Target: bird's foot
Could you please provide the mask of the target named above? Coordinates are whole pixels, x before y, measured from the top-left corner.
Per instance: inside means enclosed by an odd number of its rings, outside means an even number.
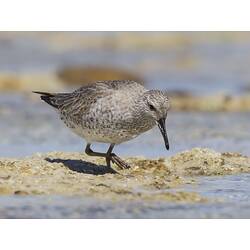
[[[124,169],[129,169],[130,167],[130,165],[121,159],[121,158],[114,154],[111,154],[110,158],[112,162],[112,163],[116,164],[119,168]]]

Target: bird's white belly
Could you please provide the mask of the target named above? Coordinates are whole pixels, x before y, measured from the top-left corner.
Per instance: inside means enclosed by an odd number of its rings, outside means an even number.
[[[115,131],[111,129],[90,129],[79,127],[74,127],[76,128],[71,128],[72,131],[79,136],[83,138],[88,142],[94,142],[111,143],[118,144],[132,139],[138,136],[140,134],[134,134],[128,133],[125,131]]]

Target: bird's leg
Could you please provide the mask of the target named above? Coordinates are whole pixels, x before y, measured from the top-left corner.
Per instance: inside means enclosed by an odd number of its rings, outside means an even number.
[[[85,149],[85,153],[90,156],[105,157],[108,155],[105,153],[95,152],[90,148],[91,144],[89,143],[88,143]]]
[[[95,152],[90,148],[91,144],[89,143],[88,143],[85,149],[85,153],[90,156],[105,157],[106,159],[107,162],[107,154],[105,153]],[[111,168],[110,163],[110,161],[108,165],[108,161],[107,163],[107,167],[111,169],[112,171],[112,173],[117,173],[116,171]]]
[[[111,167],[111,162],[110,164],[111,160],[111,157],[112,151],[115,145],[116,144],[111,144],[107,152],[106,161],[108,167]]]
[[[85,152],[88,155],[93,156],[102,157],[106,158],[106,162],[108,167],[111,167],[110,161],[111,161],[117,165],[119,167],[123,169],[125,168],[129,168],[130,166],[120,158],[112,152],[113,148],[114,148],[115,144],[111,144],[107,152],[107,153],[94,152],[90,147],[91,145],[89,142],[86,147]]]
[[[114,149],[115,144],[111,144],[107,152],[107,154],[106,161],[108,166],[110,165],[110,161],[111,161],[116,164],[116,165],[122,169],[126,169],[131,167],[124,161],[119,157],[116,154],[112,153],[113,147]]]

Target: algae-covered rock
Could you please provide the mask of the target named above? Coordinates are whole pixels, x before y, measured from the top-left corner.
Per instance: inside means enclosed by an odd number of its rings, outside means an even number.
[[[219,153],[209,149],[194,148],[192,150],[180,153],[166,160],[166,164],[169,168],[171,170],[178,174],[185,176],[204,175],[208,176],[211,175],[217,175],[234,174],[246,172],[250,172],[250,158],[237,153]]]
[[[0,159],[0,176],[5,177],[0,180],[0,190],[3,189],[2,193],[7,194],[23,195],[28,194],[46,194],[69,195],[85,195],[102,199],[121,200],[135,200],[139,199],[153,201],[162,199],[169,200],[181,200],[181,199],[190,201],[190,196],[183,196],[179,194],[168,194],[167,189],[177,186],[186,182],[175,175],[171,175],[168,169],[161,159],[159,162],[149,161],[149,166],[147,166],[147,161],[145,161],[145,169],[142,163],[136,164],[129,170],[121,170],[115,174],[115,171],[104,166],[105,161],[102,159],[90,157],[77,153],[64,153],[57,152],[44,155],[39,154],[22,159]],[[159,193],[152,195],[151,192],[158,190]],[[129,162],[133,165],[134,159],[128,159]]]
[[[203,202],[207,200],[195,193],[172,192],[171,189],[184,184],[189,184],[194,182],[193,176],[208,175],[215,175],[236,174],[246,172],[250,172],[250,159],[237,153],[220,153],[207,149],[196,148],[189,151],[183,152],[169,158],[154,160],[149,160],[142,158],[130,158],[126,160],[133,166],[129,169],[115,171],[106,167],[103,159],[88,156],[78,153],[69,153],[53,152],[45,154],[38,154],[21,159],[0,159],[0,195],[64,195],[81,195],[93,197],[101,199],[116,200],[170,201],[177,202]]]

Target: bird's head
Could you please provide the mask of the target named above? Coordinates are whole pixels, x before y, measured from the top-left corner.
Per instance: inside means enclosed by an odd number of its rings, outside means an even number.
[[[142,99],[143,101],[144,111],[144,115],[146,115],[148,119],[150,119],[156,123],[159,128],[164,139],[165,145],[168,151],[169,149],[169,143],[167,135],[166,127],[165,122],[167,117],[167,113],[170,107],[170,103],[166,92],[165,91],[155,90],[150,90],[146,92],[145,92]]]

